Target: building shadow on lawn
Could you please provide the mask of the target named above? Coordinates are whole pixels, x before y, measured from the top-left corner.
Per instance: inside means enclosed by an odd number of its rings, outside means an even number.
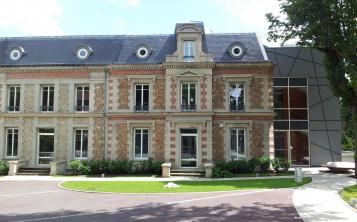
[[[132,221],[200,221],[208,222],[227,221],[245,221],[264,222],[268,221],[287,222],[293,221],[291,222],[303,221],[299,216],[294,207],[292,206],[280,204],[269,204],[257,202],[250,206],[246,206],[236,207],[229,204],[222,204],[214,206],[197,206],[193,205],[189,206],[185,206],[173,204],[169,205],[155,204],[150,204],[140,205],[135,207],[121,208],[111,211],[85,211],[69,211],[67,210],[54,212],[33,214],[0,215],[0,221],[25,221],[29,220],[42,221],[84,221],[88,222],[93,221],[98,221],[102,222],[109,221],[121,221],[125,222]],[[209,205],[215,205],[214,201],[213,203],[209,203]]]

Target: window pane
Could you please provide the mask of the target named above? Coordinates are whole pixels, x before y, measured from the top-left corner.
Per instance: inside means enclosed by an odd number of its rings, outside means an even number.
[[[141,130],[136,130],[135,133],[136,131],[135,136],[135,148],[134,150],[135,154],[135,158],[141,158]]]
[[[289,118],[289,110],[287,109],[274,109],[275,115],[276,113],[275,118],[277,120],[288,120]]]
[[[189,89],[188,91],[188,84],[182,84],[182,105],[186,105],[190,104],[187,102],[189,102],[188,93]]]
[[[291,160],[292,164],[301,165],[308,165],[309,163],[309,159],[308,140],[308,132],[306,131],[291,131],[290,133],[291,153]]]
[[[47,102],[48,100],[48,96],[47,98],[48,94],[48,90],[47,90],[48,88],[47,87],[43,87],[42,90],[42,104],[43,108],[42,111],[46,111],[47,106],[48,106]]]
[[[81,130],[76,130],[75,133],[75,157],[80,158],[81,156]]]
[[[78,106],[77,112],[78,111],[82,111],[80,110],[82,109],[78,108],[82,106],[82,87],[77,87],[77,95],[76,95],[77,97],[76,106]]]
[[[308,128],[308,121],[290,121],[290,126],[291,130],[307,130]]]
[[[16,87],[16,104],[15,102],[16,109],[14,110],[19,111],[20,101],[20,87]]]
[[[17,156],[18,150],[18,130],[16,129],[13,130],[14,135],[13,146],[13,156]]]
[[[13,143],[12,138],[12,129],[8,129],[7,138],[7,156],[12,156],[12,141]]]
[[[274,131],[274,147],[275,157],[278,158],[282,158],[286,160],[288,159],[288,132],[284,131],[278,132],[280,131],[276,131],[275,133]]]
[[[308,110],[306,109],[290,109],[290,119],[295,120],[307,120],[308,118]]]
[[[273,81],[273,85],[276,86],[288,86],[288,78],[274,78]]]
[[[290,78],[289,81],[289,85],[292,86],[307,86],[307,79],[305,78]]]
[[[289,91],[290,101],[290,108],[307,108],[307,89],[306,87],[302,87],[294,88],[291,87]]]
[[[136,87],[136,98],[135,96],[136,102],[136,106],[138,106],[138,107],[142,105],[141,102],[142,94],[141,85],[139,86],[138,84]]]
[[[49,99],[49,103],[48,106],[50,106],[49,109],[49,111],[53,111],[54,99],[54,87],[50,87]]]
[[[148,107],[149,103],[149,91],[148,89],[144,89],[143,100],[143,104],[141,105],[143,105],[145,110],[147,110],[146,107]]]
[[[274,108],[288,108],[289,101],[288,100],[288,88],[282,88],[274,87],[273,95],[274,99]]]
[[[238,152],[241,155],[245,155],[245,145],[244,130],[239,130],[238,139],[239,146],[237,147],[239,147]]]
[[[237,130],[231,130],[231,148],[230,155],[232,160],[234,160],[238,158],[237,153],[237,145],[238,147],[237,140]]]
[[[195,105],[196,103],[196,85],[194,84],[190,84],[190,100],[189,104],[191,105]]]
[[[82,146],[82,157],[84,158],[88,157],[88,130],[83,130],[83,135],[82,139],[83,137]]]
[[[197,133],[197,129],[180,129],[180,133],[183,134],[196,134]]]
[[[83,104],[85,106],[89,106],[89,87],[85,87],[84,95],[84,99]],[[84,110],[87,111],[89,110]]]
[[[274,129],[284,130],[288,130],[289,128],[289,121],[274,121]]]
[[[148,134],[147,130],[144,130],[143,135],[143,139],[142,144],[143,142],[142,151],[142,158],[148,158]]]

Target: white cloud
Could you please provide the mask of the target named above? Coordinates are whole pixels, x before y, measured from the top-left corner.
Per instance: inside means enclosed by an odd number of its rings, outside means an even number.
[[[0,29],[10,29],[15,30],[25,35],[63,35],[63,32],[60,26],[60,19],[63,14],[63,10],[61,5],[55,0],[0,0]]]
[[[248,32],[256,32],[260,38],[263,43],[269,46],[276,45],[276,43],[270,43],[266,40],[268,36],[267,35],[269,23],[267,21],[264,14],[271,12],[275,15],[278,15],[280,11],[279,1],[275,0],[213,0],[213,2],[219,5],[237,18],[237,24],[241,24],[246,27],[250,27]]]

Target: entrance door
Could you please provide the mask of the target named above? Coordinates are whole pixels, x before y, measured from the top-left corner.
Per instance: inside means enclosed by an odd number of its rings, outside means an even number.
[[[52,161],[54,150],[54,129],[39,129],[38,134],[38,165],[47,165]]]
[[[309,165],[309,150],[308,131],[274,131],[274,135],[275,157],[282,158],[290,161],[292,165]]]
[[[196,168],[197,166],[197,130],[195,129],[182,129],[180,130],[181,134],[181,167],[186,168]]]

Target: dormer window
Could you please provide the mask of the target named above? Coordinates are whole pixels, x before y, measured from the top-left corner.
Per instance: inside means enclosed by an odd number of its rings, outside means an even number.
[[[195,41],[190,40],[188,41],[184,41],[183,48],[183,58],[184,62],[190,62],[194,60],[195,56]]]

